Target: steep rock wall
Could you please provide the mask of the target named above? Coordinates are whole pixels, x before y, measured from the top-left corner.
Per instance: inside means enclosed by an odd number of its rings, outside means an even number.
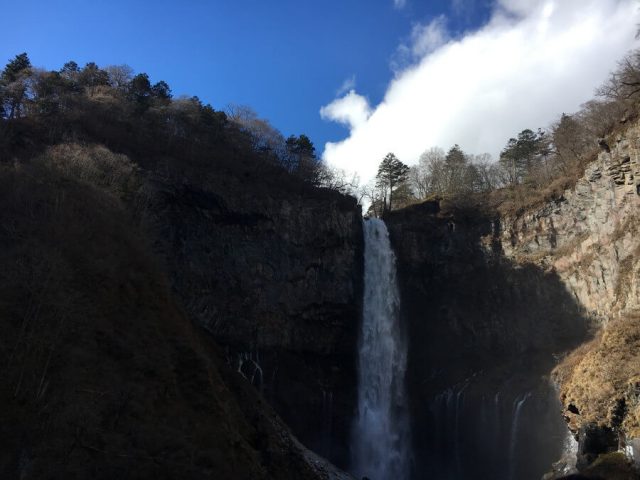
[[[441,213],[437,203],[425,203],[392,214],[388,220],[399,263],[404,312],[411,334],[409,379],[416,421],[425,428],[438,431],[437,416],[452,416],[448,430],[456,430],[465,414],[473,420],[487,415],[487,398],[511,397],[512,413],[527,395],[528,409],[563,411],[573,433],[579,438],[583,467],[595,458],[588,445],[598,443],[594,438],[613,439],[614,445],[600,446],[602,454],[623,446],[633,453],[638,429],[640,360],[637,353],[640,265],[640,126],[635,125],[601,143],[603,150],[573,187],[556,200],[509,215],[466,207]],[[544,432],[543,438],[562,434],[562,427],[542,413],[530,433]],[[548,375],[565,355],[566,359],[553,374],[564,406],[544,402],[549,396]],[[461,472],[458,459],[451,458],[434,473],[455,476]],[[472,430],[448,435],[449,452],[460,448],[459,435],[474,439]],[[487,463],[489,453],[473,448],[464,453],[477,455],[472,469]],[[604,334],[570,354],[579,344],[589,339],[593,329],[604,328]],[[438,443],[437,439],[416,437],[417,447]],[[499,479],[502,473],[489,470],[485,473]],[[483,433],[500,439],[500,431]],[[544,468],[542,462],[527,471]],[[554,448],[549,448],[545,456],[550,459]],[[513,414],[500,420],[513,422]],[[533,443],[530,451],[541,451]],[[539,428],[548,419],[549,426]]]
[[[634,125],[622,134],[618,134],[592,164],[588,166],[583,177],[579,180],[573,190],[566,191],[560,199],[520,215],[503,217],[500,239],[506,256],[520,263],[533,263],[545,269],[554,271],[589,314],[604,321],[640,309],[640,287],[637,281],[640,264],[640,126]]]
[[[345,466],[348,461],[348,437],[356,399],[355,357],[362,291],[362,230],[360,208],[353,199],[333,192],[318,190],[294,191],[273,184],[266,188],[227,177],[227,182],[207,191],[185,186],[174,186],[158,181],[148,183],[145,196],[146,216],[170,272],[174,288],[190,316],[207,329],[225,350],[229,365],[243,374],[267,399],[307,446]]]
[[[495,217],[475,210],[443,213],[435,201],[394,212],[387,220],[397,258],[404,321],[408,323],[409,337],[408,385],[411,404],[415,451],[430,453],[417,456],[415,478],[526,478],[539,478],[560,455],[566,429],[558,413],[560,409],[548,378],[557,356],[577,346],[587,335],[583,310],[555,273],[531,264],[520,264],[504,255]]]
[[[603,150],[575,186],[558,200],[515,217],[503,218],[501,238],[505,254],[519,262],[531,262],[548,271],[553,271],[601,330],[593,341],[573,353],[555,371],[555,379],[559,386],[566,419],[579,441],[579,466],[587,467],[600,454],[624,448],[639,462],[640,410],[640,353],[638,349],[640,324],[640,125],[632,124],[623,132],[601,142]]]

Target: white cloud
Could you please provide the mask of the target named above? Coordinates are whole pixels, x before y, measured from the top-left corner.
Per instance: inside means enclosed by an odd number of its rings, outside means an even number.
[[[326,144],[324,157],[327,162],[340,168],[358,172],[364,181],[372,177],[385,154],[392,150],[405,163],[414,164],[422,152],[433,145],[447,148],[456,143],[470,153],[490,152],[495,158],[509,138],[525,128],[545,127],[560,114],[577,110],[582,103],[592,98],[594,89],[605,80],[620,58],[637,43],[634,36],[639,18],[636,0],[498,0],[490,21],[482,28],[454,41],[447,37],[444,18],[415,28],[411,43],[404,46],[407,61],[389,85],[382,103],[372,108],[364,97],[353,90],[321,109],[321,117],[348,125],[351,133],[344,141]]]
[[[393,71],[397,73],[401,73],[410,65],[426,55],[443,46],[450,38],[446,26],[447,19],[444,15],[440,15],[427,24],[415,24],[412,29],[408,42],[399,45],[390,63]]]
[[[447,17],[440,15],[426,24],[417,23],[412,27],[408,42],[401,43],[396,50],[395,54],[391,60],[391,68],[395,73],[400,73],[413,63],[442,46],[449,41],[449,33],[447,30]]]
[[[413,27],[411,35],[412,44],[411,51],[414,56],[423,56],[428,54],[444,45],[450,39],[446,27],[446,17],[442,15],[437,17],[428,24],[424,25],[418,24]]]
[[[347,78],[346,78],[338,90],[337,89],[336,96],[339,96],[338,97],[355,88],[356,84],[356,78],[355,74],[354,74]]]
[[[335,100],[329,104],[321,108],[320,115],[324,119],[341,123],[349,127],[352,131],[360,127],[366,123],[371,114],[371,110],[368,100],[364,97],[358,94],[353,89],[341,98]]]
[[[400,9],[404,8],[406,4],[406,0],[393,0],[394,6],[395,8]]]
[[[457,15],[467,15],[474,11],[475,7],[475,0],[451,0],[452,10]]]

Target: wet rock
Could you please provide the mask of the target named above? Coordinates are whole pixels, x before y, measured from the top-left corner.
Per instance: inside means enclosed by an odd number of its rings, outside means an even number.
[[[581,470],[586,468],[596,460],[600,455],[616,451],[618,448],[618,435],[610,428],[591,424],[581,427],[578,433],[578,439],[577,468]]]
[[[640,438],[634,438],[626,440],[625,452],[628,458],[632,461],[636,468],[640,468]]]
[[[542,476],[560,455],[565,427],[557,412],[562,408],[551,400],[555,395],[550,385],[541,378],[553,368],[553,354],[572,349],[586,337],[586,325],[580,307],[556,274],[530,264],[522,264],[505,256],[500,241],[502,220],[478,211],[430,212],[415,206],[390,214],[387,221],[397,259],[402,305],[402,318],[408,323],[409,335],[408,382],[415,450],[425,453],[416,459],[417,471],[425,478],[516,478],[525,474]],[[531,248],[536,248],[535,235],[536,221],[531,219]]]

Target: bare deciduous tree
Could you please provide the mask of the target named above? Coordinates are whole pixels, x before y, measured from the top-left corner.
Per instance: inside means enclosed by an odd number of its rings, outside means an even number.
[[[124,90],[133,78],[134,70],[129,66],[125,64],[121,65],[112,65],[108,66],[104,69],[107,73],[109,81],[110,86],[119,90]]]

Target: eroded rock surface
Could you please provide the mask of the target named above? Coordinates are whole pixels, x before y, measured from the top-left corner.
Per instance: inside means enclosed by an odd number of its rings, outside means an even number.
[[[147,186],[148,220],[167,263],[174,289],[191,317],[207,329],[224,349],[229,365],[244,375],[265,397],[306,445],[342,465],[348,464],[348,442],[356,398],[355,356],[362,295],[362,231],[360,208],[353,199],[328,191],[317,190],[293,191],[273,185],[266,189],[229,178],[217,188],[206,191],[151,182]]]
[[[588,432],[611,431],[609,448],[623,449],[640,435],[640,404],[638,390],[640,375],[640,242],[640,129],[637,123],[608,141],[609,149],[600,153],[596,161],[589,165],[573,190],[565,192],[561,199],[517,217],[503,219],[502,244],[506,255],[519,262],[530,262],[556,274],[570,293],[602,330],[595,339],[572,354],[555,370],[555,378],[559,385],[568,423],[580,442],[581,447],[600,443],[602,437]]]
[[[588,335],[583,310],[565,287],[558,275],[532,264],[522,264],[504,255],[494,217],[478,211],[442,213],[432,204],[423,204],[391,214],[388,223],[397,257],[403,313],[409,332],[409,365],[408,376],[415,450],[422,453],[416,460],[418,475],[434,478],[469,478],[475,475],[485,478],[539,478],[560,454],[566,429],[558,413],[560,409],[548,378],[557,356],[577,346]]]
[[[532,263],[555,272],[588,313],[604,321],[640,309],[640,287],[637,280],[640,270],[640,195],[638,191],[640,184],[640,127],[636,125],[616,137],[615,142],[610,142],[610,152],[602,152],[594,163],[589,165],[573,190],[566,191],[560,199],[517,216],[501,218],[501,242],[505,255],[521,263]]]

